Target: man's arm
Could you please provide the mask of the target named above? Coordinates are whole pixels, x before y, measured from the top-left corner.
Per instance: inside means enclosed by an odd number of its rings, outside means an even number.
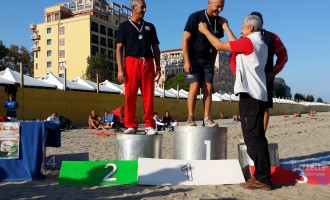
[[[229,25],[227,19],[226,19],[222,17],[221,16],[219,21],[221,25],[222,23],[223,31],[224,29],[229,40],[230,41],[232,41],[237,40],[237,39],[229,27]]]
[[[191,38],[191,33],[190,33],[186,31],[184,31],[182,42],[182,47],[184,63],[184,69],[186,73],[190,74],[192,71],[191,62],[190,64],[189,49],[189,41]]]
[[[155,81],[158,81],[159,80],[161,75],[160,72],[161,69],[160,64],[160,52],[159,45],[157,44],[153,44],[152,47],[154,55],[155,62],[156,68]]]
[[[116,46],[116,58],[118,69],[118,73],[117,77],[119,82],[122,83],[124,82],[125,75],[123,61],[123,53],[124,45],[121,43],[117,43]]]
[[[288,60],[288,56],[287,51],[284,45],[280,39],[277,35],[275,35],[276,37],[274,47],[276,57],[277,55],[276,64],[274,66],[273,71],[276,75],[277,74],[283,69],[285,65]]]
[[[230,46],[229,42],[223,42],[217,38],[209,31],[205,23],[200,22],[198,27],[199,31],[205,35],[209,41],[217,50],[232,51]]]

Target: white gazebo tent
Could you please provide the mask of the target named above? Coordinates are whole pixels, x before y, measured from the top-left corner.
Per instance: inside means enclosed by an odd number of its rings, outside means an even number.
[[[188,97],[188,93],[186,94],[184,93],[180,90],[178,91],[172,88],[168,90],[167,91],[173,94],[177,97],[179,94],[179,98],[183,98],[187,99]]]
[[[5,79],[1,77],[0,78],[0,85],[14,85],[15,83],[9,80]]]
[[[25,75],[23,75],[23,86],[38,87],[52,88],[56,88],[57,87],[53,84],[50,84],[40,80],[38,80],[29,76]],[[0,72],[0,77],[7,80],[20,84],[21,82],[21,74],[8,68],[4,69],[6,70]]]
[[[65,89],[65,84],[67,89],[70,90],[94,91],[94,89],[77,83],[73,81],[69,80],[66,81],[66,83],[65,83],[65,79],[54,75],[52,73],[48,73],[46,76],[41,79],[43,81],[50,84],[56,85],[58,89],[63,90]]]
[[[73,81],[78,83],[87,87],[94,88],[92,89],[97,90],[97,83],[93,82],[89,80],[83,79],[81,77],[77,77],[77,78],[73,80]],[[121,93],[121,90],[113,89],[109,87],[107,87],[104,85],[100,83],[99,86],[99,91],[102,92],[119,93]]]
[[[122,94],[124,93],[124,89],[123,86],[118,85],[107,80],[103,81],[105,82],[100,83],[100,86],[103,86],[109,88],[114,91],[119,93]]]
[[[168,91],[158,87],[155,87],[155,91],[156,91],[161,94],[161,97],[164,97],[164,91],[165,93],[165,97],[173,98],[177,98],[175,97],[177,96]]]

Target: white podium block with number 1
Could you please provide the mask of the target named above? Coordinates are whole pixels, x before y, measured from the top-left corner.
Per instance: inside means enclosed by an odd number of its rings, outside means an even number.
[[[142,158],[138,158],[138,184],[143,185],[210,185],[233,184],[237,184],[245,182],[241,168],[238,160],[180,160],[164,159]]]

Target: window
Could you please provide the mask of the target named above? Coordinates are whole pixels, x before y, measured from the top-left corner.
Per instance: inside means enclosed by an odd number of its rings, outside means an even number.
[[[63,26],[61,27],[59,27],[59,35],[64,35],[65,33],[65,27]]]
[[[98,24],[95,22],[91,22],[91,30],[95,32],[98,32]]]
[[[100,25],[100,33],[106,35],[106,27],[104,25]]]
[[[51,15],[47,15],[47,23],[51,22],[52,15],[51,17]]]
[[[60,50],[59,53],[59,58],[65,58],[65,50]]]
[[[59,46],[65,46],[65,38],[61,38],[59,41]]]
[[[38,70],[38,63],[35,64],[35,69]]]
[[[91,42],[95,44],[99,44],[98,36],[93,34],[91,36]]]
[[[91,51],[91,55],[96,55],[96,54],[99,50],[97,46],[93,46],[92,44]]]
[[[59,66],[62,67],[64,67],[65,69],[66,63],[67,62],[59,62]]]
[[[111,60],[114,58],[113,55],[113,51],[112,50],[108,50],[108,59],[112,59]]]
[[[111,37],[113,37],[113,29],[112,28],[108,28],[108,32],[107,35]]]
[[[52,67],[52,63],[53,62],[49,61],[47,63],[47,68],[48,68]]]
[[[48,46],[51,45],[51,39],[47,39],[47,44]]]
[[[38,58],[38,51],[36,51],[35,54],[35,58]]]
[[[100,45],[105,46],[106,46],[106,38],[102,37],[100,37]]]
[[[102,48],[100,48],[100,54],[105,57],[106,55],[106,49]]]
[[[113,39],[108,39],[108,47],[110,48],[114,48],[113,41]]]
[[[50,57],[52,55],[52,51],[51,50],[47,50],[47,57]]]
[[[60,16],[59,13],[56,13],[55,16],[55,21],[59,21],[60,20]]]
[[[47,34],[51,34],[51,28],[49,26],[46,31],[47,31]]]

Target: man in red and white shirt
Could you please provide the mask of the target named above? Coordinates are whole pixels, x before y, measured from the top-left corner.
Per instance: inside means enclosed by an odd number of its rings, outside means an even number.
[[[212,35],[205,24],[201,23],[199,25],[199,31],[203,33],[217,50],[229,51],[236,54],[235,59],[231,61],[231,65],[236,65],[236,79],[234,89],[235,94],[239,94],[240,98],[239,105],[239,109],[241,120],[241,126],[248,154],[254,162],[255,168],[255,172],[252,178],[249,179],[245,185],[245,188],[254,190],[256,189],[269,190],[272,188],[272,184],[270,166],[270,160],[268,148],[268,142],[266,137],[263,123],[265,108],[265,102],[267,102],[268,98],[266,86],[266,77],[265,70],[268,54],[268,47],[264,42],[261,34],[262,26],[260,18],[254,15],[249,15],[243,20],[241,32],[243,37],[237,40],[230,29],[226,20],[222,17],[221,21],[222,25],[230,41],[231,42],[223,42]]]

